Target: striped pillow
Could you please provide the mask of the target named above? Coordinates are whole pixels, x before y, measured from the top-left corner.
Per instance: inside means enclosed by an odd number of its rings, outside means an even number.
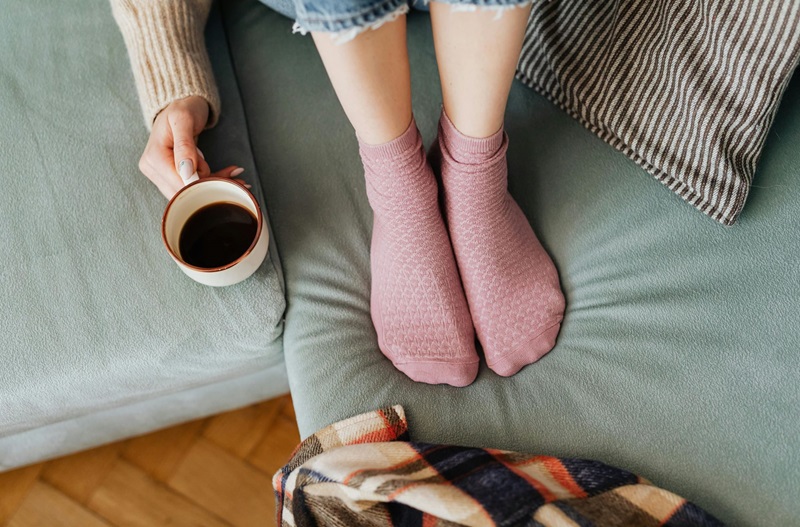
[[[552,0],[534,3],[517,74],[523,82],[542,93],[615,148],[627,155],[694,207],[723,224],[732,226],[742,210],[764,141],[785,88],[800,57],[800,2],[793,0]]]

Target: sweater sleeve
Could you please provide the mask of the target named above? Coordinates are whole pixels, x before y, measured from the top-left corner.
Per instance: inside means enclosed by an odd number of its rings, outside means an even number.
[[[147,128],[150,129],[158,113],[175,100],[194,95],[203,97],[209,104],[209,120],[206,127],[214,126],[218,120],[220,109],[220,101],[204,40],[204,28],[211,5],[211,0],[110,0],[114,17],[121,31],[128,51],[138,93]]]

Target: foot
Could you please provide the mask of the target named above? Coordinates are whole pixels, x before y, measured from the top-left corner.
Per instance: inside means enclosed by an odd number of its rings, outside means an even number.
[[[443,112],[440,120],[439,137],[431,156],[440,164],[446,221],[475,329],[484,351],[488,366],[503,377],[513,375],[526,365],[533,363],[553,348],[562,321],[565,304],[556,268],[537,238],[522,211],[507,191],[507,168],[506,153],[508,141],[503,129],[488,138],[473,138],[461,134]]]
[[[432,384],[469,385],[478,373],[479,360],[475,348],[473,327],[448,236],[438,205],[436,180],[426,159],[419,133],[413,120],[411,125],[400,137],[381,145],[358,144],[365,169],[368,198],[374,212],[371,258],[372,279],[371,312],[381,350],[397,368],[416,381]]]

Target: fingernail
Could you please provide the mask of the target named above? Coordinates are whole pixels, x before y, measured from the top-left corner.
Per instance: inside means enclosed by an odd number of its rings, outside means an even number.
[[[198,148],[200,147],[196,147],[196,149],[198,153],[203,160],[205,160],[205,157],[201,150]]]
[[[200,179],[199,176],[198,172],[195,171],[185,183],[187,184],[198,180]]]
[[[188,183],[192,176],[195,172],[194,165],[192,160],[187,158],[181,161],[178,166],[178,171],[179,175],[184,182],[184,183]]]
[[[249,184],[245,183],[242,184],[248,189],[250,189],[253,187]]]
[[[240,175],[244,172],[244,168],[240,167],[235,169],[230,173],[230,174],[231,177],[235,177]]]

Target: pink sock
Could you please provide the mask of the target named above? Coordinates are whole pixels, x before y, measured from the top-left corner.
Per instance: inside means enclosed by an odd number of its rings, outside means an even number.
[[[483,347],[488,366],[503,377],[513,375],[526,365],[533,363],[553,348],[562,321],[565,304],[556,268],[537,238],[522,211],[507,191],[507,137],[502,129],[488,138],[471,138],[460,133],[443,111],[439,126],[438,153],[434,148],[433,156],[439,156],[444,194],[445,215],[460,274],[476,332]]]
[[[475,350],[474,331],[447,232],[438,205],[438,192],[435,178],[426,158],[419,133],[412,118],[411,126],[399,137],[382,145],[369,145],[359,141],[359,148],[365,171],[368,198],[374,212],[371,258],[372,279],[371,312],[381,350],[397,368],[416,381],[434,384],[446,383],[455,386],[466,386],[476,378],[480,360]]]

